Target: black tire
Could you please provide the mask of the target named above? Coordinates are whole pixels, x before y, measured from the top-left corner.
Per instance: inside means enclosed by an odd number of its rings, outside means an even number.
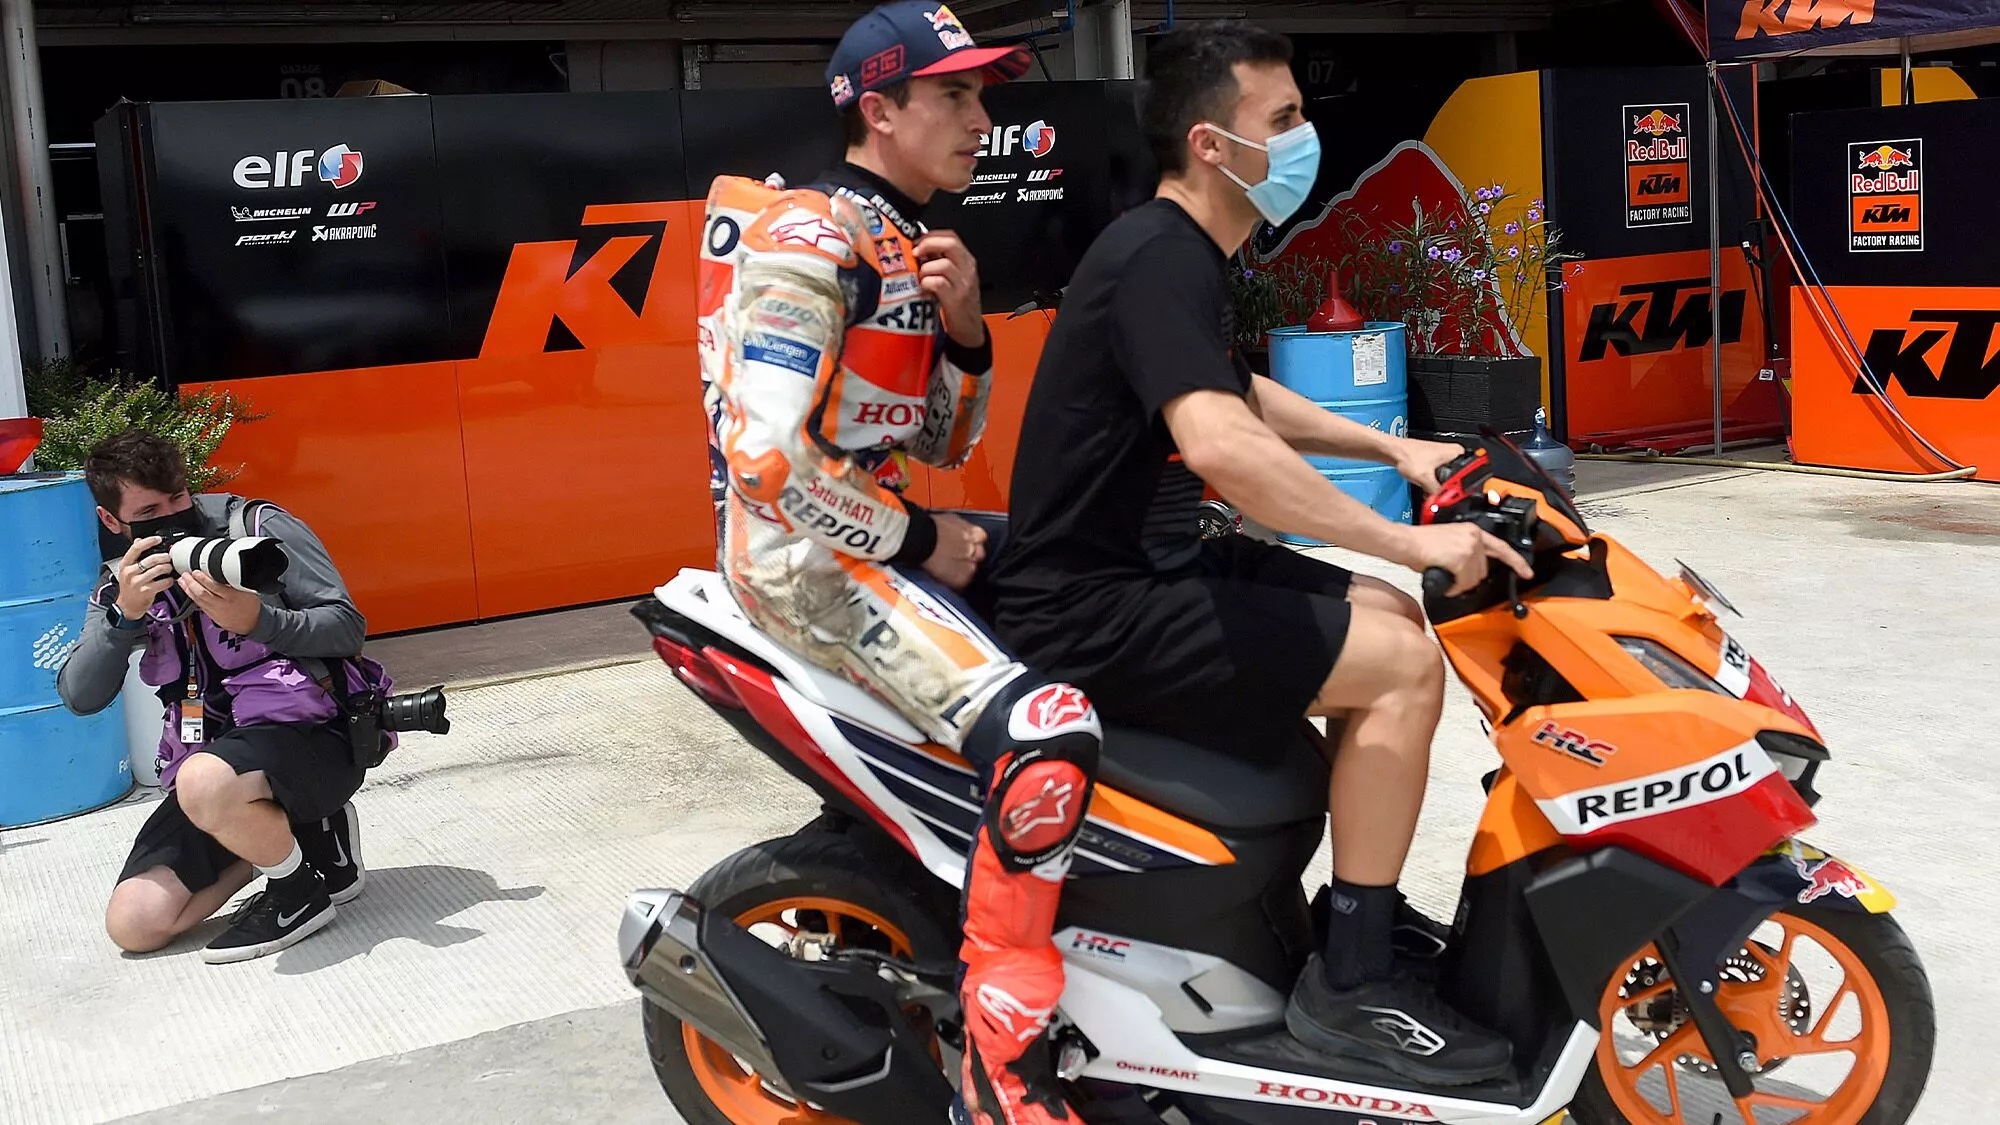
[[[1868,1112],[1855,1125],[1901,1125],[1911,1116],[1924,1089],[1931,1068],[1935,1036],[1934,1004],[1927,976],[1908,936],[1892,917],[1799,905],[1785,911],[1824,929],[1856,954],[1879,987],[1887,1009],[1891,1040],[1890,1058],[1882,1089]],[[1579,1125],[1629,1125],[1607,1090],[1597,1064],[1594,1060],[1570,1107],[1570,1117]]]
[[[914,958],[921,963],[948,964],[956,959],[955,923],[939,915],[931,885],[938,881],[900,851],[890,856],[867,846],[857,833],[839,833],[818,822],[794,835],[753,845],[729,856],[701,876],[687,890],[705,909],[733,919],[778,900],[802,897],[834,899],[864,908],[901,929],[911,943]],[[642,1003],[644,1035],[654,1071],[669,1099],[690,1125],[740,1125],[712,1101],[699,1083],[687,1054],[682,1022],[654,1003]]]

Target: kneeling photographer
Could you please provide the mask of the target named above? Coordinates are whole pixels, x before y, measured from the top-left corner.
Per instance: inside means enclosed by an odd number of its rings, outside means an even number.
[[[59,672],[58,690],[69,709],[86,715],[110,705],[122,688],[132,651],[144,649],[139,673],[167,705],[158,759],[164,799],[141,829],[107,907],[106,928],[115,944],[133,953],[159,949],[206,919],[260,873],[268,880],[202,953],[209,962],[239,961],[282,950],[332,922],[336,906],[360,893],[365,876],[352,797],[396,739],[382,728],[379,704],[390,686],[379,665],[360,656],[366,628],[323,544],[302,521],[272,504],[225,494],[189,495],[184,452],[170,440],[130,429],[97,445],[84,465],[100,522],[127,547],[96,591],[83,635]],[[443,727],[441,694],[397,704],[430,703],[429,730]]]

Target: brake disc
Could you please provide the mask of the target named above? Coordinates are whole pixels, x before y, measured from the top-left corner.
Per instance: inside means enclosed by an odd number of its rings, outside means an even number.
[[[1626,1016],[1639,1031],[1661,1043],[1682,1028],[1689,1019],[1688,1007],[1677,989],[1625,1008]],[[1778,1000],[1779,1017],[1796,1036],[1808,1033],[1812,1024],[1812,1005],[1809,990],[1796,965],[1789,965]],[[1719,967],[1718,982],[1721,986],[1761,984],[1765,979],[1769,968],[1745,948],[1725,959]],[[1629,968],[1619,994],[1624,998],[1652,987],[1670,977],[1664,965],[1655,958],[1646,958]],[[1676,1065],[1699,1074],[1712,1074],[1717,1069],[1707,1060],[1685,1053],[1676,1056]],[[1768,1074],[1780,1068],[1786,1060],[1778,1057],[1758,1073]],[[1758,941],[1758,950],[1773,957],[1777,951]]]

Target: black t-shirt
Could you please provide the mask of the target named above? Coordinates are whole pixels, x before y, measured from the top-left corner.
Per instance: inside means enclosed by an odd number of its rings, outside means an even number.
[[[1193,564],[1200,547],[1198,510],[1203,484],[1184,464],[1160,412],[1166,402],[1204,388],[1247,394],[1252,374],[1232,347],[1233,319],[1224,255],[1205,231],[1173,201],[1154,199],[1117,218],[1093,243],[1072,278],[1042,355],[1027,403],[1011,483],[1009,539],[994,568],[995,614],[1004,637],[1031,658],[1042,635],[1106,624],[1157,576]]]

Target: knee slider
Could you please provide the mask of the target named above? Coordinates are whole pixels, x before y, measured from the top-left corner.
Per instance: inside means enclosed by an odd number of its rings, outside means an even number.
[[[986,808],[988,836],[998,856],[1010,867],[1026,871],[1068,854],[1080,834],[1088,812],[1101,744],[1101,728],[1094,708],[1078,689],[1068,684],[1049,683],[1020,694],[1006,709],[1009,751],[1001,760]]]

